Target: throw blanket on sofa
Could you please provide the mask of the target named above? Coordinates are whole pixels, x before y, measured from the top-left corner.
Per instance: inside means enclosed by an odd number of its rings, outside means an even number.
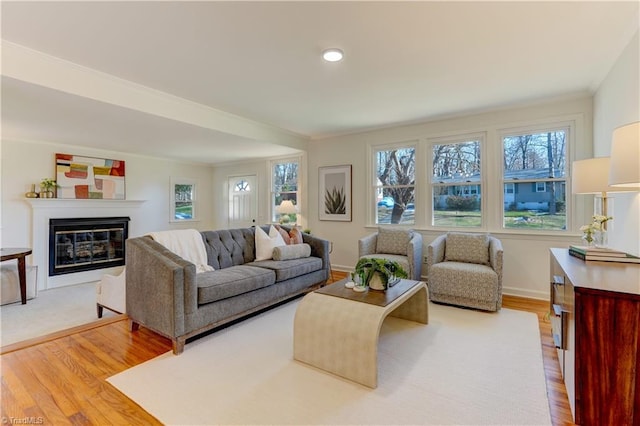
[[[188,229],[184,230],[177,230],[153,232],[148,234],[153,239],[184,259],[196,265],[196,273],[212,271],[215,269],[207,264],[207,256],[205,246],[200,233],[194,229]]]

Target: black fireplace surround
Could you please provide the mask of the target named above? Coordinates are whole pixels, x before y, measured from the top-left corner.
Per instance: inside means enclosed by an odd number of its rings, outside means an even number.
[[[49,219],[49,276],[120,266],[125,264],[125,241],[128,237],[128,227],[129,217],[100,217],[96,218]]]

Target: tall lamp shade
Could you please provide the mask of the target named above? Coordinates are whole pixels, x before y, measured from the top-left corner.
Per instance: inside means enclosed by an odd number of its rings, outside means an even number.
[[[640,190],[640,121],[617,128],[613,133],[611,152],[611,160],[608,183],[613,187],[626,188],[632,188],[637,191]]]
[[[608,185],[608,181],[610,166],[610,157],[601,157],[575,161],[572,164],[572,193],[577,194],[597,194],[599,197],[594,198],[594,214],[600,214],[607,217],[610,213],[609,199],[606,193],[615,192],[622,192],[635,190],[632,188],[616,187]]]

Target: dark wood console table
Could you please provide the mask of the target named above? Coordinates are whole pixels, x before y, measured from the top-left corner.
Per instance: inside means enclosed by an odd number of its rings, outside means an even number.
[[[10,260],[17,259],[18,263],[18,268],[20,288],[21,300],[22,305],[27,303],[26,280],[26,266],[25,257],[31,254],[32,250],[29,248],[1,248],[0,251],[1,258],[0,261],[6,261]]]
[[[567,249],[555,249],[551,250],[551,295],[550,299],[552,330],[556,344],[560,365],[575,423],[581,425],[640,425],[640,264],[590,261],[586,262],[569,255]]]

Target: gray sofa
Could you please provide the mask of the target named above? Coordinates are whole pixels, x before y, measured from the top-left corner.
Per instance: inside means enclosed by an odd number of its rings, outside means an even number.
[[[135,331],[141,325],[172,339],[174,354],[181,354],[187,339],[229,322],[246,316],[298,295],[317,289],[326,283],[330,271],[329,242],[303,233],[303,242],[311,247],[311,256],[287,260],[271,260],[255,261],[255,228],[201,232],[205,245],[208,263],[215,271],[196,273],[196,267],[147,236],[127,239],[126,244],[126,311],[130,319],[131,330]],[[268,232],[269,226],[262,228]]]

